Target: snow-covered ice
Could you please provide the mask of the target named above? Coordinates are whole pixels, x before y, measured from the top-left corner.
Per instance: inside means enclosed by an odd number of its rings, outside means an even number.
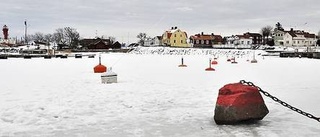
[[[263,97],[270,112],[263,120],[255,124],[243,125],[216,125],[213,119],[215,105],[219,89],[226,84],[238,82],[243,79],[252,82],[291,105],[320,117],[319,96],[320,60],[303,58],[285,58],[256,56],[258,63],[252,64],[246,61],[251,58],[253,51],[177,49],[160,48],[156,50],[145,48],[128,54],[122,53],[102,53],[102,63],[118,74],[118,83],[110,84],[101,84],[101,74],[93,74],[93,67],[98,64],[98,58],[66,59],[54,58],[47,60],[40,58],[34,58],[30,60],[18,58],[10,58],[6,60],[0,60],[0,136],[113,136],[157,136],[186,137],[203,136],[263,136],[267,137],[274,136],[318,136],[320,132],[320,123],[287,109],[268,98]],[[217,70],[213,72],[204,71],[208,66],[209,58],[218,57],[218,66],[212,66]],[[238,64],[227,62],[227,57],[235,56]],[[183,63],[189,66],[185,68],[177,67],[181,62],[181,57],[185,58]]]

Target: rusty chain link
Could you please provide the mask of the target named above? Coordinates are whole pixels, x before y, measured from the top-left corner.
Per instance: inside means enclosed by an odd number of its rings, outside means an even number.
[[[276,102],[277,102],[286,107],[292,110],[297,112],[298,113],[303,115],[307,117],[315,120],[319,122],[320,122],[320,118],[319,117],[315,117],[315,116],[309,113],[303,111],[297,108],[290,105],[274,96],[273,96],[267,92],[263,90],[259,87],[255,85],[251,82],[248,82],[244,80],[241,80],[240,82],[241,84],[251,86],[257,88],[259,92],[263,93],[266,96],[270,98]]]

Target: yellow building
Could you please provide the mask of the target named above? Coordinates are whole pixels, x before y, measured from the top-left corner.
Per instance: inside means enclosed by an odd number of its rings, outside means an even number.
[[[182,31],[176,27],[173,27],[169,30],[164,32],[164,34],[162,36],[163,40],[162,38],[162,43],[167,46],[176,47],[190,47],[190,43],[189,45],[187,41],[188,36],[187,38],[187,33],[183,31]]]

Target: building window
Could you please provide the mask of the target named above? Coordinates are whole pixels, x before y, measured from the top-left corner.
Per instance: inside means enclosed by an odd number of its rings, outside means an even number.
[[[207,44],[209,45],[209,40],[207,40],[206,43]]]
[[[181,43],[183,43],[183,40],[181,40]]]
[[[196,44],[199,44],[199,40],[196,40]]]
[[[176,43],[176,40],[174,40],[174,43]]]

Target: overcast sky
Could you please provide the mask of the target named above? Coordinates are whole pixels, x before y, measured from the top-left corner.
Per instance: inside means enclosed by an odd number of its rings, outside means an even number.
[[[261,28],[268,25],[274,27],[276,22],[280,22],[285,29],[295,28],[317,33],[320,29],[320,0],[6,0],[2,0],[0,11],[0,26],[7,25],[9,28],[9,33],[10,37],[22,37],[24,34],[24,21],[27,20],[28,29],[28,33],[32,34],[36,32],[49,33],[53,33],[57,28],[70,27],[75,28],[80,34],[82,38],[92,38],[98,35],[114,36],[118,40],[122,42],[136,42],[135,36],[140,32],[144,32],[153,37],[159,35],[173,26],[175,26],[187,32],[189,36],[202,32],[219,34],[223,36],[248,32],[260,32]]]

